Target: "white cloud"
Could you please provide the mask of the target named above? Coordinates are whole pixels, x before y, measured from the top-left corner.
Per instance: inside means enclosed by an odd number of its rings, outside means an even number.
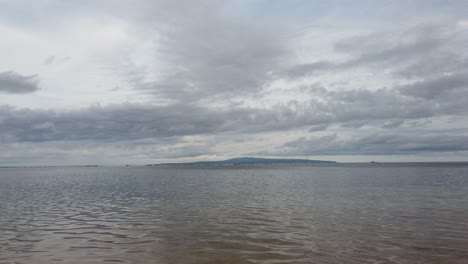
[[[468,29],[468,20],[461,20],[457,22],[457,26],[463,29]]]

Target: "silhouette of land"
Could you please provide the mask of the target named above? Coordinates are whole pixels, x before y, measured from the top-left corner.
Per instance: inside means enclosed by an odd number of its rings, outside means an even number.
[[[202,161],[182,163],[163,163],[157,165],[231,165],[252,164],[250,165],[259,164],[300,164],[323,163],[338,163],[335,161],[316,160],[302,159],[274,159],[262,158],[244,157],[236,158],[218,161]]]

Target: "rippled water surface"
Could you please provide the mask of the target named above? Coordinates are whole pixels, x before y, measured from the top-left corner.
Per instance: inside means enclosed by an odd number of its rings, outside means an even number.
[[[108,167],[86,168],[0,168],[0,263],[238,263],[468,263],[468,166],[458,165],[336,165],[332,166],[233,166],[207,167]]]

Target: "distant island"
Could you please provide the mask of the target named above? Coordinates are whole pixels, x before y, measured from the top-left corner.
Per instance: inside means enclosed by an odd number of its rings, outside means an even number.
[[[204,161],[181,163],[167,163],[155,164],[158,165],[246,165],[267,164],[295,164],[330,163],[338,163],[335,161],[316,160],[302,159],[274,159],[262,158],[244,157],[236,158],[218,161]],[[150,166],[156,166],[154,165],[147,165]]]

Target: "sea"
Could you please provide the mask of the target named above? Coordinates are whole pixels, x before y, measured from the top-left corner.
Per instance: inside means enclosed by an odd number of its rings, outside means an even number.
[[[341,164],[278,165],[91,167],[26,167],[0,168],[0,264],[107,263],[176,263],[259,263],[263,264],[300,263],[468,263],[468,163],[441,163]]]

